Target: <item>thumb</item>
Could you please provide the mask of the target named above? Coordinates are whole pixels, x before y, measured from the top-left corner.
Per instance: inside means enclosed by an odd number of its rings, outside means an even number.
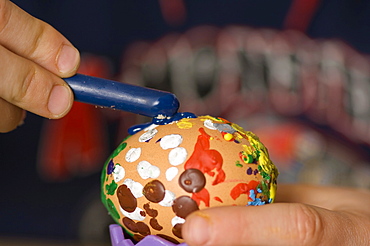
[[[346,239],[355,232],[349,232],[347,216],[328,210],[302,204],[284,204],[272,204],[255,207],[220,207],[203,210],[198,211],[188,216],[182,230],[182,234],[186,242],[191,246],[200,246],[217,245],[224,246],[231,245],[280,245],[345,245]]]

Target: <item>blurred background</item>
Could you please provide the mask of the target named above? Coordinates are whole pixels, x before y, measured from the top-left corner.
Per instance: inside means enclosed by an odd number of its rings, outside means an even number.
[[[296,182],[357,187],[370,189],[370,66],[368,55],[370,51],[370,0],[275,0],[245,1],[205,0],[199,1],[165,0],[152,1],[76,0],[13,0],[16,4],[31,14],[49,23],[66,36],[82,53],[81,73],[174,92],[181,102],[180,110],[223,117],[257,133],[268,148],[271,156],[280,171],[279,182]],[[1,196],[0,205],[0,245],[109,245],[108,225],[113,222],[100,201],[100,172],[105,160],[126,135],[128,126],[150,119],[127,113],[75,103],[71,112],[61,120],[48,120],[29,113],[23,126],[12,132],[0,135]]]

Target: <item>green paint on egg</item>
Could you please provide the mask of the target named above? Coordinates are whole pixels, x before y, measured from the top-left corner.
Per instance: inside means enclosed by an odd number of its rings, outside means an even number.
[[[125,142],[133,135],[128,135],[120,144],[113,152],[110,157],[110,159],[113,159],[115,157],[123,150],[127,147],[127,143]]]
[[[263,194],[268,197],[269,197],[270,192],[269,191],[269,187],[268,183],[264,182],[261,182],[259,186],[260,186],[259,188],[261,189]]]
[[[118,220],[120,219],[120,216],[115,206],[111,200],[112,199],[107,199],[106,202],[107,208],[110,214],[113,218],[113,219]]]
[[[106,193],[109,195],[114,195],[116,188],[117,190],[118,185],[112,180],[111,184],[107,184],[105,188],[106,189]]]
[[[236,161],[235,165],[238,167],[243,167],[243,165],[238,161]]]
[[[254,157],[253,159],[253,155],[248,154],[247,157],[247,158],[246,162],[249,163],[253,163]]]
[[[263,170],[261,166],[259,164],[258,168],[259,172],[263,178],[264,179],[269,181],[271,178],[269,174],[264,171]]]
[[[124,142],[122,143],[116,148],[112,154],[112,158],[116,157],[122,150],[126,148],[127,144],[128,143]]]

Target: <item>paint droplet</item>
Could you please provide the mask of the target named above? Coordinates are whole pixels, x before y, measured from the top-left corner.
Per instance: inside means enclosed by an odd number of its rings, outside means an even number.
[[[107,173],[108,175],[112,174],[114,168],[114,164],[113,160],[110,160],[107,166]]]
[[[204,121],[204,126],[207,128],[211,130],[217,130],[217,129],[212,121],[213,120],[208,119]]]
[[[131,163],[137,160],[138,160],[141,155],[141,148],[131,148],[126,154],[125,159],[126,161]]]
[[[129,188],[125,185],[122,185],[118,187],[116,194],[121,208],[129,213],[134,212],[137,206],[137,201],[136,199]]]
[[[173,203],[172,208],[174,212],[177,216],[185,219],[189,214],[197,210],[199,210],[199,208],[197,204],[191,197],[187,196],[181,196],[177,198],[176,198]]]
[[[191,168],[184,171],[180,176],[178,181],[181,188],[182,188],[187,192],[192,193],[196,193],[202,190],[204,187],[206,183],[206,179],[204,175],[200,170]]]
[[[123,183],[124,184],[130,189],[135,198],[139,198],[143,196],[142,192],[143,186],[142,184],[131,179],[125,179]]]
[[[172,192],[168,190],[165,191],[165,196],[161,202],[159,202],[159,205],[166,207],[170,207],[172,206],[174,201],[176,197],[176,195]]]
[[[143,191],[144,196],[150,201],[154,203],[158,203],[164,199],[165,195],[165,188],[163,184],[158,180],[153,180],[149,182],[144,186]]]
[[[165,136],[161,139],[160,144],[161,148],[165,150],[166,149],[174,148],[179,146],[182,142],[183,139],[181,135],[177,134],[170,134]]]
[[[182,147],[177,147],[173,149],[172,149],[169,154],[168,158],[171,165],[176,166],[182,164],[186,159],[188,154],[186,149]]]
[[[158,130],[156,129],[151,129],[142,134],[139,138],[139,142],[147,142],[151,139],[157,134]]]
[[[250,166],[247,170],[247,174],[250,175],[253,173],[253,170]]]
[[[166,178],[168,181],[172,181],[177,175],[179,171],[177,167],[171,167],[167,169],[166,172]]]
[[[122,180],[125,176],[125,170],[121,165],[117,164],[118,165],[115,165],[113,172],[114,181],[117,183]]]
[[[136,207],[136,209],[132,212],[131,213],[124,210],[120,207],[120,210],[123,215],[133,220],[143,221],[145,218],[145,216],[143,216],[144,212],[145,211],[140,208]]]
[[[181,121],[177,123],[177,126],[181,129],[189,129],[193,127],[193,124],[190,122],[185,121]]]
[[[219,201],[217,202],[223,203],[222,199],[221,198],[216,196],[215,198],[214,196],[214,200]]]
[[[227,134],[224,134],[224,139],[227,141],[231,141],[233,139],[233,135],[229,133],[225,133]]]
[[[174,216],[176,217],[172,218],[171,222],[172,226],[175,226],[177,224],[181,224],[185,223],[185,219],[181,218],[182,217]]]
[[[141,178],[145,179],[152,178],[158,178],[160,174],[160,170],[158,167],[151,164],[147,161],[140,161],[137,166],[137,170]]]

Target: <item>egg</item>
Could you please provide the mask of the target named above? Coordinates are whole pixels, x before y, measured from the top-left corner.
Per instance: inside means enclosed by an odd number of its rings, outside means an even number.
[[[189,214],[200,209],[219,206],[257,206],[274,202],[278,172],[277,169],[270,159],[268,151],[256,135],[223,118],[208,116],[196,116],[192,114],[179,114],[174,118],[165,117],[146,125],[140,127],[120,143],[117,149],[113,152],[104,165],[101,178],[101,195],[103,203],[115,221],[137,240],[149,235],[156,235],[171,241],[179,243],[183,242],[181,228]]]

